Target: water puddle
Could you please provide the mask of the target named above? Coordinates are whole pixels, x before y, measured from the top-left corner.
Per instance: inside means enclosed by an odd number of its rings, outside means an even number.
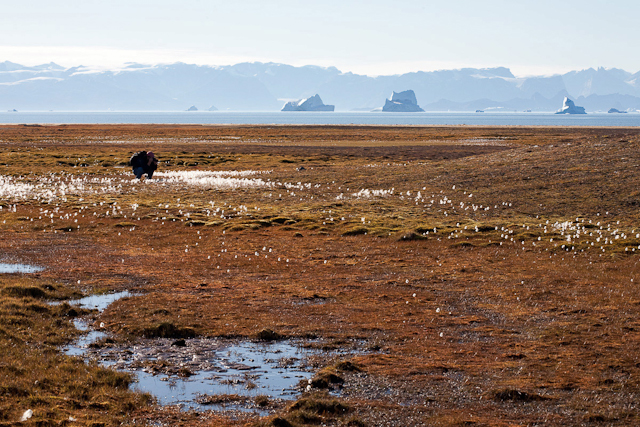
[[[45,269],[42,267],[32,265],[16,263],[0,263],[0,274],[25,273],[34,273],[39,272]]]
[[[108,307],[111,303],[124,297],[132,296],[133,294],[128,291],[122,291],[122,292],[107,294],[100,294],[92,295],[78,299],[74,300],[66,301],[71,305],[78,305],[84,308],[91,309],[95,309],[99,311],[102,311]]]
[[[106,332],[92,329],[86,320],[79,319],[74,322],[77,328],[86,332],[76,341],[63,349],[65,354],[93,359],[106,366],[133,373],[137,381],[131,388],[153,394],[162,405],[179,405],[186,409],[220,409],[250,411],[265,415],[265,410],[256,404],[260,396],[267,396],[278,401],[293,399],[299,392],[298,383],[314,376],[308,358],[319,354],[318,350],[306,349],[292,341],[269,343],[210,338],[197,338],[182,340],[160,338],[154,339],[139,339],[132,343],[115,343]],[[78,305],[103,311],[112,301],[133,295],[127,291],[113,294],[96,295],[68,302],[72,305]],[[228,396],[228,401],[211,397],[217,395]]]
[[[253,410],[253,398],[264,395],[274,399],[291,399],[297,392],[298,383],[313,376],[307,361],[312,352],[295,346],[290,342],[268,344],[249,342],[235,342],[217,339],[196,338],[183,341],[166,339],[141,340],[131,347],[106,344],[100,349],[89,348],[86,354],[120,370],[132,371],[137,377],[138,381],[134,388],[154,394],[162,405],[181,405],[187,408],[207,409],[206,397],[214,395],[236,395],[247,399],[236,399],[246,402],[234,406],[249,406],[245,409]],[[177,341],[185,346],[176,346]]]
[[[76,329],[86,332],[75,342],[63,350],[65,354],[73,356],[84,356],[87,349],[91,344],[99,340],[107,338],[107,333],[99,330],[91,330],[88,321],[82,318],[78,318],[73,321]],[[74,300],[66,301],[69,305],[102,311],[110,304],[118,299],[132,295],[129,291],[117,292],[119,293],[90,295],[90,296]],[[52,305],[60,304],[60,302],[51,302]]]

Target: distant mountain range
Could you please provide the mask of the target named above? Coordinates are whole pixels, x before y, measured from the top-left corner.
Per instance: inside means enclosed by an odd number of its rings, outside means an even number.
[[[383,106],[392,93],[410,89],[414,91],[419,105],[426,111],[555,111],[561,107],[564,97],[568,96],[588,112],[607,111],[612,108],[624,111],[640,110],[640,72],[634,74],[620,69],[592,68],[560,75],[517,78],[505,67],[482,69],[470,68],[374,77],[342,72],[334,67],[304,66],[298,67],[274,63],[243,63],[227,66],[203,66],[180,63],[165,65],[130,64],[118,70],[93,70],[83,66],[66,68],[53,63],[30,67],[6,61],[0,64],[0,110],[37,111],[173,111],[186,110],[192,105],[203,111],[215,106],[219,111],[279,111],[287,101],[302,99],[319,94],[325,102],[335,105],[336,111],[366,111]]]

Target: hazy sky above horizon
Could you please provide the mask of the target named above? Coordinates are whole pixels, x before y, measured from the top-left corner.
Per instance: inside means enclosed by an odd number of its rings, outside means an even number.
[[[532,2],[505,0],[470,1],[370,0],[324,0],[316,2],[297,0],[238,0],[234,1],[200,0],[22,0],[3,4],[0,16],[0,62],[7,60],[27,65],[55,62],[64,66],[76,65],[114,67],[128,62],[153,63],[185,62],[206,65],[228,65],[246,61],[277,62],[296,65],[336,66],[339,70],[371,75],[386,75],[422,70],[506,66],[517,76],[551,74],[593,67],[621,68],[634,73],[640,70],[638,51],[640,0],[605,1],[601,0],[539,0]]]

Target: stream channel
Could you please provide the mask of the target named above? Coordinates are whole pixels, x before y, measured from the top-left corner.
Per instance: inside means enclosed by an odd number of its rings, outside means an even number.
[[[96,360],[101,364],[132,373],[136,380],[131,388],[155,395],[160,405],[178,405],[184,409],[215,410],[235,410],[255,412],[261,415],[269,414],[265,409],[258,406],[255,401],[257,396],[267,396],[271,399],[284,400],[293,400],[300,390],[298,384],[303,380],[309,380],[313,375],[309,361],[310,357],[320,354],[318,350],[304,349],[292,341],[281,341],[270,343],[209,338],[196,338],[181,340],[160,338],[148,339],[139,339],[132,343],[121,344],[109,339],[108,333],[100,329],[94,329],[86,318],[79,318],[74,321],[76,328],[85,332],[78,340],[63,348],[64,354]],[[88,296],[68,303],[101,312],[111,303],[123,297],[135,297],[132,293],[126,291],[118,293]],[[237,395],[227,403],[212,403],[220,400],[210,399],[214,395]]]

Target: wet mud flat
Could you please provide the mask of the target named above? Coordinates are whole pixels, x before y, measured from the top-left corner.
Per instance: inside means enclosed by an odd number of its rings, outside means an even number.
[[[33,422],[69,423],[69,417],[109,425],[127,422],[173,425],[327,425],[348,426],[551,425],[638,425],[640,314],[637,285],[640,280],[640,194],[640,137],[638,129],[313,126],[58,126],[0,127],[0,250],[6,259],[47,268],[38,272],[5,274],[0,281],[1,422],[16,422],[28,408],[33,410]],[[163,161],[156,181],[133,181],[124,163],[138,149],[151,149]],[[107,295],[127,290],[131,292],[100,311],[72,304],[78,293]],[[179,405],[154,404],[151,396],[136,391],[136,375],[148,376],[154,388],[166,387]],[[76,341],[88,358],[68,356],[62,349]],[[264,330],[279,338],[270,344],[257,342]],[[274,371],[288,382],[270,391]]]

